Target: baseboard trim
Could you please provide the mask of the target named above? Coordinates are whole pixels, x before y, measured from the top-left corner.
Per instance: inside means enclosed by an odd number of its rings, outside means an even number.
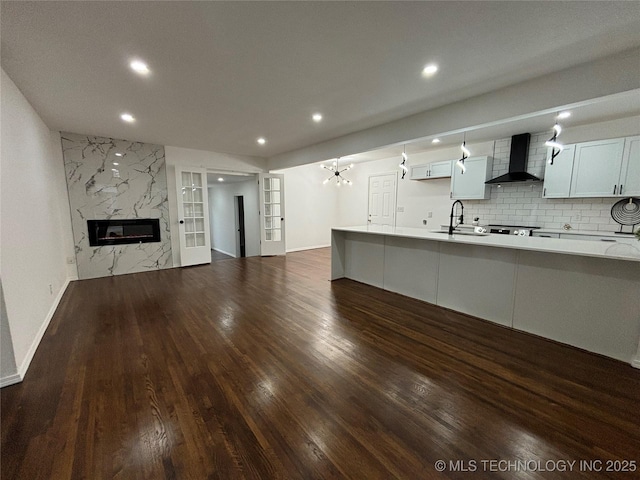
[[[1,388],[19,383],[22,381],[22,377],[17,373],[15,374],[0,378],[0,388]]]
[[[329,244],[325,244],[327,245],[320,245],[304,247],[295,248],[286,250],[287,253],[294,252],[309,250],[322,248],[326,248],[332,246]]]
[[[23,380],[38,347],[49,325],[66,290],[72,278],[67,278],[55,299],[46,317],[29,349],[26,356],[18,370],[19,381]]]

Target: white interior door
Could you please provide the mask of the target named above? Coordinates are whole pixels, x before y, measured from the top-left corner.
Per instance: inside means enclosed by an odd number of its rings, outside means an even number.
[[[395,225],[396,197],[397,173],[377,175],[369,177],[368,223],[376,225]]]
[[[206,170],[188,167],[183,168],[176,166],[177,203],[179,223],[181,266],[186,266],[207,263],[211,263],[211,254],[208,201]]]
[[[260,205],[259,216],[260,222],[261,252],[261,256],[282,255],[286,254],[285,237],[284,187],[284,175],[280,174],[269,174],[259,174]]]

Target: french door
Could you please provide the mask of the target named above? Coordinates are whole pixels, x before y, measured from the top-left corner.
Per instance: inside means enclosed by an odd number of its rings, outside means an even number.
[[[261,256],[282,255],[286,254],[285,237],[284,188],[284,175],[280,174],[259,174],[260,206],[260,216]]]
[[[211,255],[208,200],[206,173],[204,169],[176,166],[177,204],[178,208],[181,266],[211,263]]]

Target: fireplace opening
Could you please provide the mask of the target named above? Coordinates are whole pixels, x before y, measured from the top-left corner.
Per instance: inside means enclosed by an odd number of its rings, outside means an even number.
[[[109,220],[87,220],[90,246],[116,245],[125,244],[133,244],[155,242],[160,242],[160,232],[159,219],[113,219]]]

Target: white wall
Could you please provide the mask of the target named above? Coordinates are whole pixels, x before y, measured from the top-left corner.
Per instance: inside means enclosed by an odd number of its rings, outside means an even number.
[[[321,247],[330,245],[330,231],[333,226],[340,226],[339,219],[339,212],[340,208],[338,188],[331,184],[323,185],[322,182],[331,174],[326,170],[321,169],[317,163],[274,172],[284,174],[285,198],[284,210],[286,250],[293,251]],[[341,185],[340,189],[347,188]]]
[[[20,379],[17,376],[17,371],[14,354],[10,329],[7,318],[3,289],[0,281],[0,385],[15,383],[11,380],[13,376],[16,381]]]
[[[236,173],[256,173],[265,172],[266,161],[262,158],[228,154],[177,147],[165,146],[165,153],[169,202],[170,227],[172,244],[173,267],[181,266],[176,192],[175,173],[175,165],[204,168],[215,172]]]
[[[216,184],[209,187],[209,205],[212,245],[213,249],[232,256],[237,257],[241,254],[237,249],[236,236],[236,219],[235,196],[243,196],[244,205],[245,235],[245,253],[247,257],[260,255],[260,247],[258,191],[257,178],[255,177],[242,182],[223,184]]]
[[[287,218],[288,218],[287,247],[301,249],[329,243],[331,226],[365,225],[367,221],[368,195],[368,182],[371,175],[398,172],[397,207],[405,211],[396,213],[396,226],[435,229],[448,224],[451,204],[450,195],[450,178],[413,181],[407,176],[402,181],[398,165],[401,159],[395,157],[357,164],[344,175],[354,183],[351,187],[322,186],[322,181],[327,175],[315,164],[278,171],[285,174]],[[465,216],[470,222],[473,216],[479,215],[482,223],[529,223],[549,228],[557,228],[565,223],[571,223],[574,229],[614,231],[619,227],[610,218],[609,211],[615,199],[541,199],[542,183],[532,185],[514,184],[492,189],[490,199],[483,201],[465,201]],[[640,117],[636,116],[587,125],[566,126],[561,138],[564,143],[570,143],[640,134]],[[494,141],[468,144],[473,156],[495,156],[493,177],[506,173],[510,148],[510,137]],[[543,175],[546,148],[543,144],[551,133],[533,134],[527,170],[536,175]],[[460,156],[459,147],[450,147],[409,156],[409,166],[446,160],[457,160]],[[521,206],[525,201],[528,205],[526,215]],[[311,227],[311,217],[318,220]],[[581,219],[576,218],[576,211],[580,211]]]
[[[2,228],[0,242],[0,274],[4,291],[7,318],[10,329],[18,375],[24,375],[69,280],[66,259],[72,249],[70,215],[58,133],[51,132],[3,70],[1,76],[1,164],[2,174],[0,187]]]
[[[285,182],[286,251],[293,251],[326,246],[330,245],[330,231],[333,226],[365,225],[367,221],[369,175],[397,172],[400,158],[389,158],[380,160],[355,164],[344,176],[353,182],[352,186],[343,185],[337,188],[333,182],[323,185],[322,181],[329,177],[330,173],[320,168],[318,163],[274,171],[284,174]],[[430,228],[438,228],[439,222],[448,221],[450,178],[438,179],[425,182],[410,181],[406,176],[398,185],[398,207],[404,207],[404,213],[397,213],[397,226],[405,226]],[[450,148],[412,156],[410,160],[415,163],[424,163],[455,158],[458,153],[457,148]],[[491,153],[492,141],[472,146],[479,151]],[[428,218],[428,212],[432,212],[432,217]],[[427,221],[427,226],[423,225],[423,219]]]

